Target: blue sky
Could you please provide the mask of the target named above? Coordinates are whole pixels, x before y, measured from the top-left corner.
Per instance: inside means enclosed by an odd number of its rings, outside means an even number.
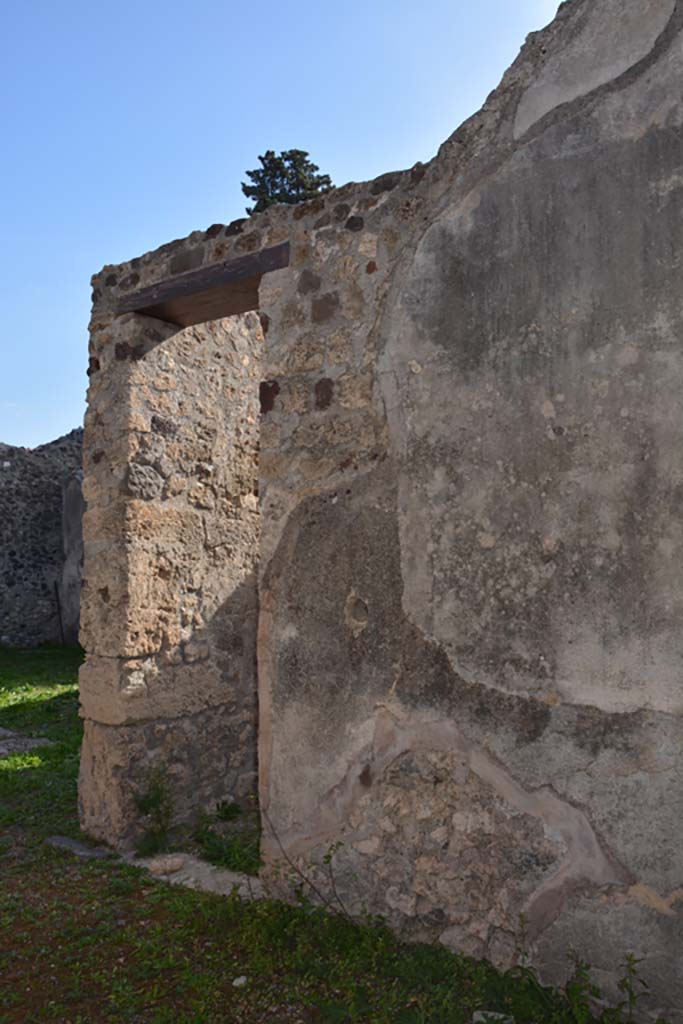
[[[106,263],[117,263],[215,222],[226,222],[245,213],[240,181],[266,149],[304,148],[337,185],[430,159],[442,141],[481,104],[516,55],[527,33],[545,25],[555,13],[557,0],[352,0],[336,4],[237,3],[232,0],[144,0],[94,4],[76,0],[6,0],[3,10],[3,53],[0,68],[0,125],[4,156],[0,164],[0,270],[4,312],[0,345],[0,442],[31,447],[46,442],[83,422],[91,274]]]

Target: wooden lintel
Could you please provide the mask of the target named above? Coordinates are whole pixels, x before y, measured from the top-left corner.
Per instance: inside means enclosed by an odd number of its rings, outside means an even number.
[[[289,266],[290,242],[286,242],[276,246],[168,279],[124,297],[116,306],[117,313],[135,312],[184,326],[188,326],[231,315],[257,309],[259,284],[263,274]]]

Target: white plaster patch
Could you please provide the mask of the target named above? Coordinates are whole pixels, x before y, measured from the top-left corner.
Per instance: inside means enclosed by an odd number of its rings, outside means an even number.
[[[514,128],[514,136],[517,140],[538,120],[557,107],[589,93],[619,76],[648,54],[670,18],[675,8],[675,0],[606,0],[591,10],[582,29],[562,50],[554,53],[536,79],[524,93],[518,107]]]

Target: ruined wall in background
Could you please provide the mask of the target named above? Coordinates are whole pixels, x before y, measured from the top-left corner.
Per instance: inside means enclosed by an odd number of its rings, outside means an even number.
[[[79,641],[81,587],[83,563],[83,526],[84,504],[82,485],[83,477],[81,466],[64,478],[62,485],[62,543],[64,559],[60,586],[62,617],[66,643],[75,644]]]
[[[140,824],[135,799],[156,767],[168,775],[177,820],[187,820],[225,800],[246,799],[256,787],[256,696],[255,673],[258,417],[261,333],[258,317],[250,315],[183,330],[138,316],[95,320],[92,331],[90,405],[86,421],[86,474],[85,559],[81,639],[89,655],[79,677],[85,729],[80,791],[83,826],[102,838],[132,841]]]
[[[259,782],[268,875],[276,876],[282,849],[323,886],[329,875],[323,859],[335,843],[335,883],[348,907],[381,912],[408,937],[437,941],[506,966],[513,962],[524,913],[534,961],[549,981],[567,977],[571,948],[597,965],[599,981],[613,987],[624,952],[635,951],[653,994],[648,1009],[681,1021],[683,731],[680,666],[683,658],[680,496],[683,483],[681,296],[683,8],[672,0],[572,0],[545,31],[530,38],[500,87],[427,166],[336,190],[323,198],[196,234],[95,277],[95,415],[111,419],[103,481],[108,504],[93,511],[89,576],[111,601],[90,620],[88,648],[131,673],[92,684],[93,701],[117,696],[121,725],[88,726],[114,738],[85,825],[115,841],[126,832],[119,819],[102,820],[112,777],[120,788],[130,775],[130,750],[141,764],[154,756],[167,721],[131,726],[126,716],[158,685],[163,692],[148,714],[160,714],[173,678],[170,663],[150,678],[138,675],[153,628],[129,632],[168,601],[150,573],[144,510],[174,510],[165,489],[141,499],[113,497],[116,473],[160,488],[136,463],[140,429],[133,415],[167,328],[111,319],[120,297],[167,277],[290,240],[291,266],[263,278],[260,295],[268,399],[262,422],[259,617]],[[187,740],[216,751],[216,771],[224,771],[219,736],[203,735],[199,701],[187,718]],[[187,535],[185,518],[168,519],[168,545]],[[100,748],[91,742],[84,755],[85,788]],[[173,691],[182,705],[195,692],[185,676]],[[86,446],[93,461],[99,449],[92,419]],[[98,469],[86,460],[86,472],[96,495]]]
[[[46,642],[61,643],[61,636],[55,587],[59,588],[65,638],[68,643],[75,643],[78,635],[78,591],[80,572],[77,556],[70,555],[72,581],[68,589],[64,586],[63,573],[67,557],[63,532],[64,522],[63,493],[69,482],[81,469],[83,430],[76,429],[63,437],[34,449],[19,448],[0,444],[0,645],[33,646]],[[81,527],[77,509],[68,514],[75,545]]]

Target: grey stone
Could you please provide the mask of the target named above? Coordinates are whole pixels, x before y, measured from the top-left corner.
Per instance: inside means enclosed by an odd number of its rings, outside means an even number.
[[[212,865],[200,858],[187,854],[148,858],[138,858],[131,854],[124,854],[124,859],[130,864],[147,869],[152,874],[171,884],[220,895],[230,895],[235,891],[245,900],[262,899],[266,894],[263,883],[258,878]]]
[[[164,478],[151,466],[134,463],[129,467],[128,478],[128,491],[134,497],[149,501],[160,497],[164,487]]]
[[[184,855],[173,854],[155,857],[151,860],[146,861],[145,866],[153,875],[162,876],[170,875],[178,871],[183,867],[185,860]]]
[[[42,737],[31,738],[4,728],[0,728],[0,758],[6,757],[17,754],[22,754],[41,747],[49,747],[53,745],[52,741]]]
[[[51,836],[46,838],[45,842],[52,847],[61,851],[70,853],[80,859],[85,860],[105,859],[118,856],[115,852],[108,848],[100,846],[92,846],[71,838],[63,836]]]

